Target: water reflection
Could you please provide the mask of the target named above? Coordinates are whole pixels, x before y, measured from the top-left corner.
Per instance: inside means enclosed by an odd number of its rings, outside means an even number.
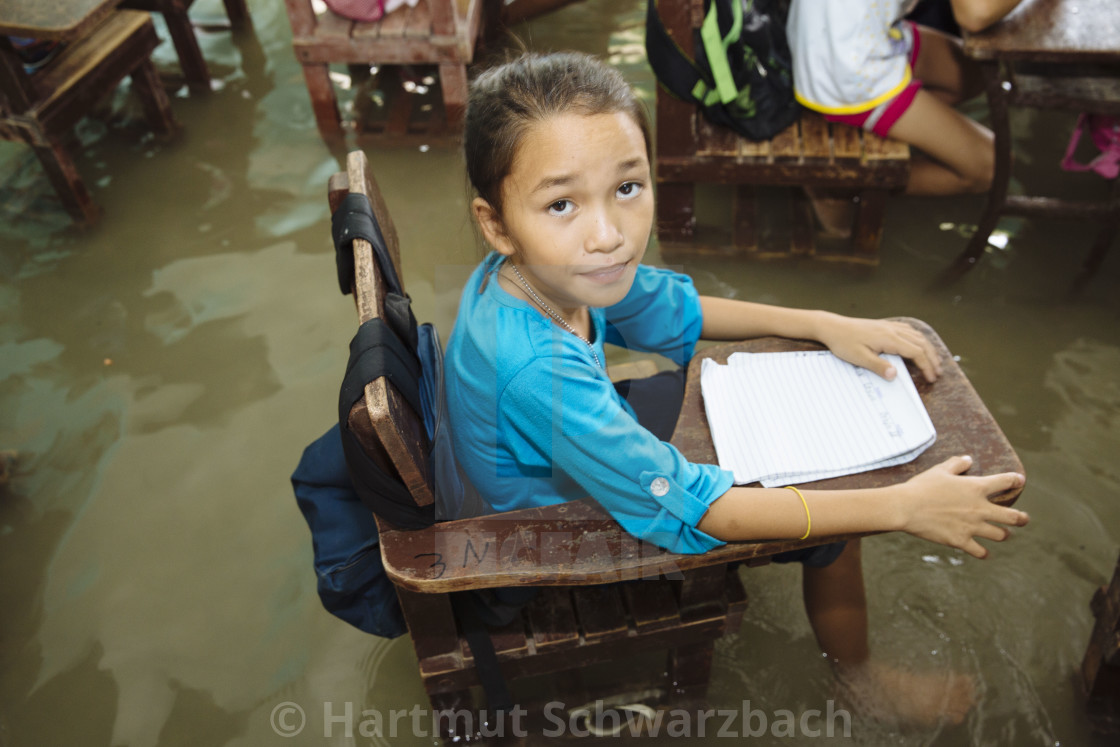
[[[185,127],[181,140],[167,145],[136,138],[126,116],[83,125],[81,168],[106,212],[102,225],[91,233],[72,230],[30,154],[4,143],[0,164],[0,448],[20,449],[16,475],[0,502],[0,745],[276,744],[270,714],[287,700],[305,708],[308,730],[286,743],[431,744],[429,737],[323,736],[324,707],[407,711],[425,700],[408,640],[384,641],[361,634],[323,612],[317,600],[307,531],[294,506],[288,477],[303,446],[328,426],[354,320],[353,307],[336,290],[324,188],[338,158],[318,139],[282,4],[251,0],[257,52],[221,33],[203,34],[204,51],[220,85],[209,97],[176,92],[172,107]],[[1087,600],[1116,562],[1120,509],[1116,505],[1120,347],[1119,263],[1114,255],[1075,300],[1063,298],[1093,235],[1091,226],[1033,221],[1002,225],[1010,240],[953,288],[927,294],[926,285],[964,246],[958,227],[974,225],[981,206],[975,197],[890,201],[880,267],[870,272],[809,263],[755,263],[649,253],[692,274],[702,292],[872,316],[917,315],[938,329],[1020,453],[1030,480],[1021,502],[1035,521],[982,563],[906,537],[878,537],[865,543],[875,648],[916,669],[960,668],[977,674],[984,702],[961,728],[917,735],[859,722],[858,744],[1091,744],[1070,684],[1092,625]],[[427,149],[366,147],[406,246],[404,274],[418,315],[449,334],[463,274],[479,256],[459,158],[453,147],[434,143]],[[752,600],[742,630],[719,645],[711,694],[714,708],[819,709],[834,694],[802,610],[795,568],[760,568],[743,573]],[[645,4],[639,0],[586,0],[516,32],[534,48],[578,48],[610,56],[652,101],[653,83],[640,49]],[[1099,191],[1100,181],[1055,173],[1072,119],[1053,112],[1016,119],[1023,186],[1078,197]],[[727,196],[715,188],[700,201],[704,220],[718,221]],[[222,14],[218,0],[197,0],[195,12]],[[168,43],[159,49],[165,67],[175,67]]]

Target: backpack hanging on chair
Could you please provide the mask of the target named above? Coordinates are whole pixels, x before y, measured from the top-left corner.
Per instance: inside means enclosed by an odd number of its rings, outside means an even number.
[[[658,0],[649,0],[647,9],[646,46],[649,62],[659,82],[677,98],[697,103],[706,117],[714,123],[726,127],[751,140],[767,140],[797,121],[800,109],[794,97],[791,60],[781,3],[777,0],[705,0],[705,17],[694,38],[695,60],[688,57],[668,33],[658,13]]]

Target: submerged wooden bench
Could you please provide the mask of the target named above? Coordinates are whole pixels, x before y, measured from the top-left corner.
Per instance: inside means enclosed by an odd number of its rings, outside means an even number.
[[[388,86],[393,91],[385,103],[387,116],[376,121],[374,134],[403,136],[410,134],[444,134],[458,124],[465,106],[467,93],[467,65],[473,61],[477,43],[483,28],[483,5],[494,6],[494,0],[421,0],[415,7],[403,6],[376,22],[366,23],[351,21],[325,9],[317,13],[311,0],[284,0],[293,33],[293,49],[302,66],[319,131],[326,140],[342,141],[345,132],[329,67],[336,64],[370,67],[377,66],[384,77],[391,78],[401,65],[431,65],[437,69],[443,110],[422,115],[413,108],[421,106],[417,96],[407,95],[398,85]]]
[[[112,10],[106,15],[94,17],[56,35],[65,45],[43,69],[31,75],[26,74],[7,37],[0,34],[0,139],[22,142],[32,147],[66,209],[78,224],[92,225],[98,221],[101,211],[90,195],[74,161],[68,141],[77,122],[119,85],[126,76],[130,77],[151,128],[168,138],[178,130],[167,96],[160,84],[149,54],[160,43],[148,13],[128,10]],[[50,6],[43,10],[47,17],[58,14]]]
[[[656,177],[658,188],[658,237],[673,250],[688,250],[696,228],[694,186],[701,183],[733,186],[732,244],[739,252],[758,257],[813,256],[872,264],[877,263],[888,195],[905,187],[909,173],[910,146],[847,126],[828,122],[815,112],[803,111],[800,120],[768,141],[754,142],[708,122],[693,103],[678,100],[658,86]],[[850,191],[857,199],[849,248],[844,252],[825,254],[817,248],[811,206],[800,187],[817,187]],[[788,244],[760,239],[762,211],[757,210],[758,186],[793,187]],[[688,55],[693,53],[693,30],[703,22],[703,0],[663,0],[658,6],[667,30]]]

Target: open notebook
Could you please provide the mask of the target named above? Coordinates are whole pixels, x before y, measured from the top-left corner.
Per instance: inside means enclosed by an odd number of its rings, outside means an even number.
[[[936,440],[935,429],[900,356],[886,355],[899,373],[890,383],[870,371],[846,363],[828,351],[795,351],[767,353],[733,353],[725,366],[707,358],[702,361],[701,388],[706,412],[720,466],[734,473],[736,485],[760,481],[765,488],[800,483],[861,472],[911,461]]]

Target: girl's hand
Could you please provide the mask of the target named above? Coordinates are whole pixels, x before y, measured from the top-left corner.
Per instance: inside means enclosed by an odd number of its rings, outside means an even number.
[[[893,353],[914,361],[927,381],[934,382],[941,371],[941,361],[934,347],[923,334],[904,322],[855,318],[825,313],[819,324],[817,339],[824,344],[838,357],[848,362],[872,371],[887,380],[893,380],[898,373],[890,363],[878,355],[881,353]]]
[[[949,459],[915,476],[901,486],[903,497],[899,507],[902,512],[901,529],[918,537],[962,550],[978,558],[985,558],[989,552],[975,538],[1003,541],[1011,534],[1006,526],[1024,526],[1030,519],[1025,512],[990,502],[989,497],[1004,491],[1023,486],[1025,478],[1016,472],[980,477],[962,475],[973,464],[969,456],[958,456]]]

